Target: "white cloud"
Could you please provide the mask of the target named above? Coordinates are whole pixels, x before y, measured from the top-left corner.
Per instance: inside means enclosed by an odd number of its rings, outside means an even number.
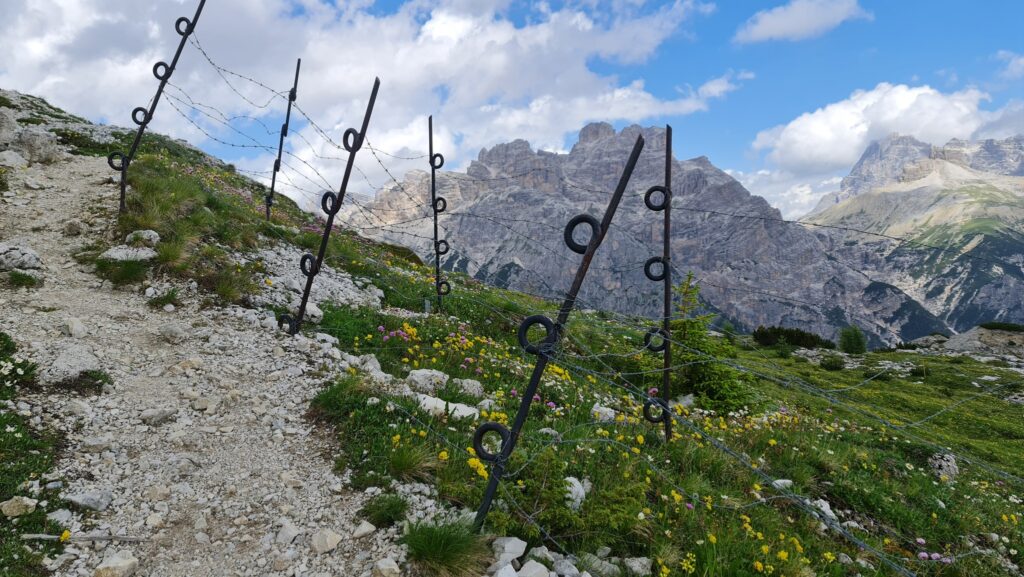
[[[733,170],[725,171],[752,192],[767,199],[774,207],[778,208],[785,218],[796,218],[805,214],[815,207],[823,194],[838,190],[841,177],[837,175],[831,176],[802,176],[783,170],[763,169],[751,172]]]
[[[804,114],[786,124],[759,132],[753,144],[755,151],[768,151],[768,160],[776,166],[797,174],[824,174],[834,170],[849,169],[858,159],[869,143],[895,132],[914,136],[926,142],[942,144],[952,138],[969,138],[991,117],[991,113],[981,110],[979,105],[989,98],[987,94],[973,88],[951,93],[943,93],[928,86],[914,87],[881,83],[872,89],[855,91],[846,99]]]
[[[777,40],[797,41],[820,36],[849,20],[860,19],[871,20],[874,16],[860,7],[857,0],[792,0],[787,4],[758,12],[742,25],[735,35],[733,40],[740,44]]]
[[[1024,55],[1019,54],[1006,50],[1001,50],[995,55],[998,60],[1006,62],[1005,68],[1001,71],[1000,76],[1006,79],[1012,80],[1017,79],[1024,78]]]
[[[515,138],[526,138],[537,148],[564,149],[567,138],[589,120],[639,122],[656,116],[693,113],[734,90],[750,73],[726,73],[674,98],[661,98],[648,91],[642,82],[620,82],[617,77],[596,73],[588,63],[598,59],[628,65],[645,61],[689,19],[714,9],[712,4],[683,0],[656,5],[637,0],[590,0],[555,9],[540,3],[519,26],[501,15],[511,3],[507,0],[411,0],[391,14],[370,13],[370,1],[336,3],[323,0],[220,0],[208,3],[197,28],[197,38],[219,64],[282,90],[290,86],[296,56],[304,58],[298,104],[338,142],[345,129],[360,123],[374,75],[383,81],[368,136],[376,147],[412,156],[425,150],[427,114],[434,114],[437,146],[448,158],[447,168],[463,165],[482,147]],[[42,95],[57,105],[90,118],[130,126],[129,111],[148,102],[158,84],[151,72],[153,62],[170,59],[179,39],[172,26],[179,16],[192,16],[196,0],[121,4],[92,0],[6,0],[0,39],[0,86]],[[232,115],[247,114],[278,122],[285,104],[279,99],[260,109],[247,104],[223,82],[194,48],[187,46],[171,81],[197,100]],[[341,161],[320,159],[317,155],[343,156],[308,128],[299,131],[312,145],[290,137],[293,152],[317,167],[336,188],[344,167]],[[198,131],[175,114],[168,99],[158,110],[151,129],[196,141]],[[271,154],[242,149],[234,160],[239,166],[265,170]],[[234,88],[259,105],[272,96],[265,90],[229,75]],[[365,151],[357,164],[377,186],[389,178]],[[384,158],[399,179],[407,168],[424,168],[425,162]],[[216,135],[241,144],[248,142],[232,132],[217,131]],[[216,126],[196,116],[207,129]],[[170,86],[167,95],[180,95]]]

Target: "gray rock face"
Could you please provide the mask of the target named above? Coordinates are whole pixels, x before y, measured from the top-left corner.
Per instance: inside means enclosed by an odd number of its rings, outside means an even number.
[[[20,154],[12,150],[7,150],[0,152],[0,168],[17,169],[26,167],[28,165],[28,161]]]
[[[483,150],[465,173],[438,173],[438,193],[446,198],[449,210],[441,215],[442,236],[452,245],[443,268],[462,271],[491,284],[549,297],[563,297],[581,259],[562,243],[564,224],[581,212],[601,217],[638,134],[643,134],[647,143],[608,235],[595,257],[577,306],[653,316],[661,309],[661,285],[645,279],[642,263],[660,253],[662,217],[643,206],[643,192],[664,179],[665,130],[633,126],[616,133],[608,124],[587,126],[569,155],[534,151],[522,140]],[[896,287],[873,288],[871,280],[851,267],[827,258],[821,241],[812,231],[779,221],[780,213],[702,157],[673,164],[673,280],[679,282],[686,271],[694,271],[705,302],[744,328],[780,324],[810,330],[834,339],[840,327],[855,323],[873,333],[873,342],[900,340],[911,315],[931,317]],[[407,173],[403,187],[385,187],[370,204],[374,216],[353,207],[344,208],[341,217],[358,227],[381,226],[378,217],[393,224],[387,231],[364,229],[374,238],[409,247],[426,259],[433,255],[431,220],[411,220],[429,215],[429,208],[409,198],[409,191],[428,191],[429,175],[421,170]]]
[[[869,191],[879,186],[896,181],[903,171],[905,165],[917,160],[931,158],[932,146],[909,136],[894,134],[886,138],[872,143],[865,151],[848,176],[844,177],[840,184],[840,191],[824,196],[811,214],[820,212],[847,199]]]
[[[21,246],[6,244],[0,244],[0,271],[40,269],[42,265],[39,255],[32,249],[26,246]]]
[[[973,142],[959,139],[953,139],[944,146],[933,151],[933,157],[942,159],[985,172],[1004,175],[1024,176],[1024,135],[1019,135],[1002,140],[991,139]]]

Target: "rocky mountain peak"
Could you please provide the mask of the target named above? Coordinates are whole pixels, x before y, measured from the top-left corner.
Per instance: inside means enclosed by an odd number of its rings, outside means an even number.
[[[604,122],[595,122],[585,126],[580,130],[578,142],[582,145],[586,145],[607,138],[615,136],[615,131],[611,124]]]

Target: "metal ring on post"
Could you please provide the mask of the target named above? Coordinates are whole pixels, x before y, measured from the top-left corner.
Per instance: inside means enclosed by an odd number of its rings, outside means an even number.
[[[661,281],[665,279],[667,273],[667,269],[664,258],[659,256],[655,256],[647,260],[644,265],[644,273],[647,278],[652,281]],[[651,267],[656,264],[661,264],[662,268],[660,273],[656,275],[651,272]]]
[[[108,165],[112,170],[119,171],[125,170],[124,169],[126,161],[125,153],[118,151],[110,153],[107,157],[107,161]]]
[[[671,195],[670,191],[666,187],[659,185],[650,187],[645,194],[644,201],[647,208],[653,211],[662,211],[667,207],[670,201]],[[653,194],[658,192],[662,193],[662,199],[659,204],[655,204],[652,200]]]
[[[289,101],[294,102],[297,100],[297,89],[293,87],[289,92]]]
[[[149,124],[150,118],[149,111],[143,107],[136,107],[131,114],[132,119],[136,124],[141,126]]]
[[[536,355],[546,354],[545,349],[549,349],[557,340],[557,330],[553,321],[545,315],[533,315],[523,320],[518,330],[517,337],[520,344],[526,352]],[[543,326],[546,332],[545,338],[538,344],[531,343],[528,338],[528,332],[531,327],[538,324]]]
[[[650,352],[661,352],[665,350],[668,339],[667,331],[660,327],[652,327],[644,334],[644,345]],[[657,345],[652,344],[652,340],[655,335],[659,335],[662,339],[661,343]]]
[[[158,80],[163,81],[167,80],[170,76],[171,72],[170,66],[166,63],[161,61],[154,65],[152,70],[154,75]]]
[[[474,433],[472,443],[476,457],[485,462],[497,462],[499,455],[488,452],[483,446],[483,439],[486,434],[492,432],[498,433],[501,438],[501,446],[504,447],[511,437],[511,433],[508,428],[501,424],[493,422],[488,422],[479,426]]]
[[[356,152],[361,148],[363,141],[363,135],[353,128],[348,128],[343,135],[343,145],[348,152]]]
[[[193,29],[192,22],[186,17],[180,17],[175,24],[175,28],[179,35],[184,37],[188,36],[192,33]],[[182,26],[184,23],[184,29]]]
[[[447,203],[445,197],[437,197],[434,201],[433,206],[435,213],[441,213],[445,211],[447,207]]]
[[[442,168],[444,164],[445,160],[442,154],[438,153],[435,153],[430,160],[431,167],[436,170],[438,170]]]
[[[449,243],[445,240],[442,239],[435,242],[435,251],[437,256],[442,256],[448,253],[450,249]]]
[[[585,254],[591,244],[595,242],[599,238],[600,222],[594,217],[587,214],[582,214],[574,217],[567,223],[564,233],[564,241],[570,250],[579,254]],[[586,245],[582,244],[576,242],[573,237],[575,230],[579,225],[584,223],[590,226],[591,230],[591,236]]]
[[[340,209],[341,205],[336,194],[330,191],[328,191],[323,194],[321,201],[321,207],[324,212],[329,215],[335,215]]]
[[[300,264],[301,270],[306,277],[314,276],[319,273],[319,268],[316,263],[316,257],[310,253],[306,253],[301,257]]]
[[[643,408],[643,414],[646,420],[652,423],[661,423],[665,422],[671,418],[669,408],[664,400],[660,398],[648,398],[645,402]],[[651,409],[656,406],[662,411],[656,419],[651,413]]]
[[[440,280],[437,284],[437,294],[441,296],[447,296],[451,291],[451,287],[449,283],[445,280]]]
[[[288,333],[293,335],[297,333],[297,325],[296,320],[291,314],[285,313],[280,316],[278,320],[278,328],[280,329],[286,327],[286,330]]]

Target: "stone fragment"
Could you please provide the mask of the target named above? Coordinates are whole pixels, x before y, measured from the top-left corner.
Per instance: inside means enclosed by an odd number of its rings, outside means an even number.
[[[87,335],[87,331],[83,322],[77,318],[73,317],[69,317],[61,327],[62,332],[67,336],[74,338],[81,338]]]
[[[72,219],[65,223],[62,230],[62,234],[67,237],[75,237],[79,236],[85,232],[85,225],[80,220]]]
[[[11,518],[29,514],[35,511],[38,502],[37,500],[21,496],[15,496],[8,500],[0,503],[0,510],[6,517]]]
[[[144,423],[151,426],[159,425],[169,420],[177,413],[177,409],[169,408],[151,408],[143,411],[140,415],[140,420]]]
[[[46,385],[59,385],[79,378],[82,373],[100,370],[100,364],[98,359],[89,348],[82,344],[74,343],[66,343],[58,348],[55,358],[44,364],[38,375],[39,383]]]
[[[291,521],[286,519],[282,523],[280,528],[276,536],[277,543],[286,545],[292,542],[301,532]]]
[[[531,559],[525,563],[516,575],[519,577],[548,577],[549,573],[547,567],[535,560]]]
[[[633,577],[647,577],[651,576],[653,564],[652,559],[644,557],[639,557],[635,558],[627,558],[623,559],[623,565],[625,566],[627,574]]]
[[[938,453],[929,458],[928,463],[934,474],[938,477],[940,481],[947,482],[952,482],[959,475],[959,469],[955,457],[951,454]]]
[[[485,392],[483,386],[479,381],[472,379],[453,379],[452,382],[464,393],[479,398],[484,396]]]
[[[432,369],[416,369],[411,371],[406,378],[406,382],[412,390],[422,393],[429,394],[434,394],[438,388],[443,387],[449,379],[448,375],[440,371]]]
[[[138,560],[127,550],[123,550],[104,560],[96,569],[93,577],[128,577],[134,574],[139,564]]]
[[[366,521],[362,521],[353,532],[352,535],[353,539],[360,539],[369,535],[376,531],[376,527],[370,523]]]
[[[23,156],[12,150],[0,151],[0,168],[15,169],[25,168],[28,164],[28,162]]]
[[[175,323],[166,323],[159,327],[158,332],[161,337],[167,342],[173,344],[179,344],[185,341],[187,337],[187,334],[184,328]]]
[[[120,245],[111,248],[100,255],[97,259],[118,262],[127,262],[131,261],[138,262],[150,261],[157,257],[157,252],[151,248],[147,247],[131,247],[124,245]]]
[[[329,529],[321,529],[312,536],[311,543],[313,550],[318,554],[323,554],[335,549],[342,539],[341,535]]]
[[[592,554],[584,553],[580,558],[580,565],[584,567],[596,577],[620,577],[622,573],[621,569],[615,565]]]
[[[109,507],[113,499],[113,495],[110,491],[100,490],[95,490],[66,496],[66,500],[79,507],[95,511],[104,511]]]
[[[160,241],[160,236],[156,231],[150,230],[138,230],[128,234],[125,239],[125,244],[135,247],[145,246],[146,247],[155,247]]]
[[[56,136],[48,131],[34,128],[20,130],[16,141],[17,145],[31,162],[48,164],[59,160],[61,156],[61,151]]]
[[[782,490],[787,489],[793,486],[793,481],[788,479],[777,479],[772,482],[772,486],[777,489]]]
[[[450,415],[455,418],[477,418],[479,415],[479,410],[473,407],[458,403],[451,403],[425,394],[417,393],[416,396],[420,408],[433,416],[439,417]]]
[[[0,243],[0,272],[4,272],[12,270],[21,270],[40,269],[42,265],[39,255],[32,249],[26,246],[22,246]]]
[[[400,577],[400,569],[397,563],[389,557],[387,557],[377,561],[374,565],[371,573],[372,577]]]

